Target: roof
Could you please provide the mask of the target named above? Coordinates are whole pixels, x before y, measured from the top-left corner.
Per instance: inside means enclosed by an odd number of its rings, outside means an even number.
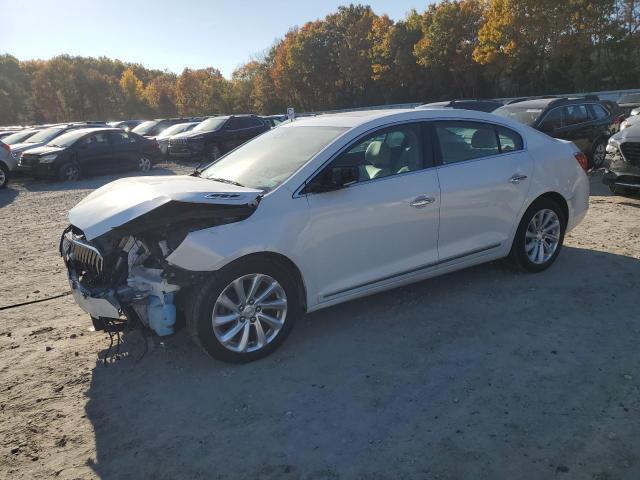
[[[438,118],[465,119],[490,121],[507,125],[511,125],[515,128],[521,128],[522,124],[508,119],[484,112],[467,110],[444,108],[430,108],[428,109],[397,109],[369,110],[320,115],[311,117],[298,118],[292,122],[284,122],[277,128],[287,128],[299,126],[327,126],[353,128],[369,123],[375,123],[384,118],[388,120],[395,119],[399,121],[414,120],[425,120]]]

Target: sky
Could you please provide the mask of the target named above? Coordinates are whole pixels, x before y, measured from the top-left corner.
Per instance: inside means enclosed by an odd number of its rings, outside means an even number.
[[[290,28],[320,18],[335,11],[339,5],[350,4],[349,0],[209,0],[107,0],[0,0],[2,23],[0,30],[0,53],[9,53],[21,60],[46,59],[62,54],[99,57],[104,56],[141,64],[147,67],[180,73],[185,67],[193,68],[216,67],[228,78],[234,69],[269,48],[276,39],[283,37]],[[429,0],[364,0],[360,3],[369,4],[377,14],[387,13],[394,20],[402,19],[413,8],[423,12]]]

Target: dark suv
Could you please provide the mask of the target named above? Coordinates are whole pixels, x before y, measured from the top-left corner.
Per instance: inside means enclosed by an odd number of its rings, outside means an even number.
[[[615,115],[599,100],[587,98],[542,98],[520,101],[499,108],[492,113],[513,119],[531,126],[555,138],[570,140],[588,156],[591,168],[597,168],[601,167],[605,159],[608,138],[617,130]]]
[[[223,154],[270,129],[269,125],[262,119],[255,115],[235,115],[233,116],[222,116],[210,118],[202,122],[190,131],[175,135],[169,139],[168,152],[169,157],[181,159],[190,158],[201,159],[207,161],[213,161]]]

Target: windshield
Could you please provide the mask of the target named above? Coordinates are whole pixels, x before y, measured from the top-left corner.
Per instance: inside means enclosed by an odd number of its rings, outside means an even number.
[[[188,130],[194,127],[198,123],[185,123],[181,124],[177,124],[169,127],[163,130],[157,137],[168,137]]]
[[[618,104],[633,103],[640,103],[640,94],[628,94],[620,97],[617,102]]]
[[[133,132],[143,136],[147,134],[158,122],[159,121],[153,120],[149,121],[144,122],[132,129]]]
[[[191,130],[194,132],[204,132],[213,131],[219,129],[226,121],[229,117],[213,117],[215,118],[210,118],[200,123]]]
[[[62,127],[51,127],[40,131],[27,139],[25,143],[46,143],[57,135],[65,129]]]
[[[10,145],[20,143],[25,141],[37,132],[37,130],[29,130],[27,131],[22,131],[14,133],[3,138],[2,141],[6,144]]]
[[[71,145],[80,138],[87,134],[87,131],[83,130],[72,130],[57,137],[50,141],[46,146],[63,147],[67,147]]]
[[[268,190],[275,188],[287,179],[315,155],[347,129],[340,127],[306,127],[289,127],[273,129],[259,136],[223,157],[202,172],[201,177],[213,179],[222,179],[240,184],[247,187]]]
[[[504,106],[497,109],[492,112],[493,114],[512,119],[528,125],[533,125],[539,117],[543,110],[542,108],[517,106]]]

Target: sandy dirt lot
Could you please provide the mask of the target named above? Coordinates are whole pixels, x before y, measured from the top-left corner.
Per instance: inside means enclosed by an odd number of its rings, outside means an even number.
[[[308,315],[300,322],[283,347],[267,359],[240,367],[215,362],[193,347],[184,330],[169,338],[147,340],[151,350],[138,362],[145,340],[138,334],[130,334],[124,347],[125,358],[105,368],[96,355],[104,355],[108,342],[105,334],[88,331],[90,322],[69,297],[0,312],[0,479],[352,479],[640,479],[640,199],[612,195],[593,177],[591,207],[586,221],[570,234],[556,265],[540,275],[517,274],[499,263],[480,266]],[[19,179],[0,195],[0,307],[66,292],[66,277],[56,250],[68,209],[94,188],[112,179],[105,177],[69,184],[46,184]],[[188,168],[166,165],[154,174],[185,172]]]

